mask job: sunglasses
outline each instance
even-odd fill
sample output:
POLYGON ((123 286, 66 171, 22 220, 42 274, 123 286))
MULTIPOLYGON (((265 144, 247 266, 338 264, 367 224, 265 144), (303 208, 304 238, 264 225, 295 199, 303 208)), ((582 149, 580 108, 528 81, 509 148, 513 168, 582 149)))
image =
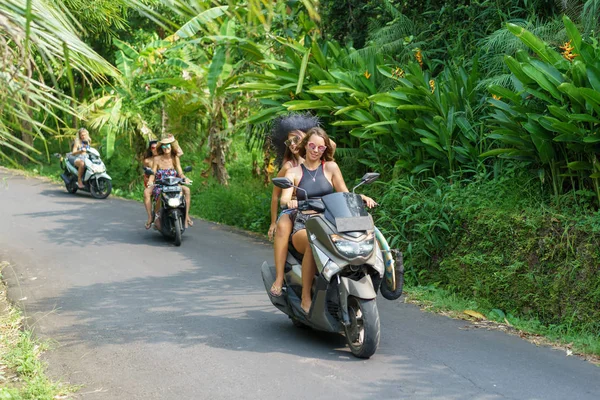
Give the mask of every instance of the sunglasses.
POLYGON ((158 146, 155 145, 151 146, 151 150, 155 150, 157 147, 158 146))
POLYGON ((169 144, 164 144, 160 146, 164 149, 168 149, 171 148, 171 145, 169 144))
POLYGON ((288 139, 283 143, 288 147, 292 145, 292 144, 295 145, 300 141, 300 138, 295 136, 296 137, 290 138, 292 139, 288 139))
POLYGON ((314 143, 310 142, 309 141, 308 146, 311 151, 315 151, 316 149, 319 153, 323 153, 327 148, 327 146, 321 145, 322 146, 318 146, 314 143))

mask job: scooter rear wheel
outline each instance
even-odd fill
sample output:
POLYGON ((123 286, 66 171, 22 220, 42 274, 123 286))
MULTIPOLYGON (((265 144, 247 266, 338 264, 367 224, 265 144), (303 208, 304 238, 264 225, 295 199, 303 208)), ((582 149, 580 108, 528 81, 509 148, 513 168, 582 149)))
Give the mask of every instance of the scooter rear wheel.
POLYGON ((77 183, 71 183, 67 185, 65 185, 66 189, 69 193, 74 194, 77 192, 78 188, 77 183))
POLYGON ((350 319, 350 326, 345 328, 346 340, 353 355, 359 358, 363 358, 368 359, 376 352, 380 338, 380 320, 375 299, 367 300, 350 296, 348 299, 348 311, 350 319))

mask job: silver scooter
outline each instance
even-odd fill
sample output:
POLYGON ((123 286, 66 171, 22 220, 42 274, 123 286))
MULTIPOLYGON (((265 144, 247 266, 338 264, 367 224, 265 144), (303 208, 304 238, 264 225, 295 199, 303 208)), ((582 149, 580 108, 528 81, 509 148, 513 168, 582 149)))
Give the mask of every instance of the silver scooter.
POLYGON ((366 173, 351 193, 333 193, 318 199, 311 199, 304 189, 297 187, 287 178, 273 178, 273 184, 284 189, 294 187, 300 191, 304 191, 308 200, 298 201, 298 213, 313 211, 317 213, 309 215, 305 225, 318 272, 312 285, 312 306, 307 315, 301 308, 302 277, 301 262, 303 256, 290 246, 285 267, 285 279, 281 296, 271 296, 270 289, 275 279, 275 268, 263 262, 261 271, 265 288, 273 305, 290 317, 296 326, 308 326, 318 330, 344 334, 353 355, 360 358, 369 358, 376 352, 380 338, 380 320, 376 301, 377 291, 383 279, 385 267, 374 231, 374 225, 361 197, 353 192, 359 185, 371 183, 379 177, 379 173, 366 173))

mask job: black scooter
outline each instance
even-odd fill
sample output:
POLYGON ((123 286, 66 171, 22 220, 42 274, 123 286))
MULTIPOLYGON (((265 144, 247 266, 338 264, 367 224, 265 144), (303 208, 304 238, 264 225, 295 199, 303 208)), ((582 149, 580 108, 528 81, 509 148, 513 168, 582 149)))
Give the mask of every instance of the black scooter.
MULTIPOLYGON (((161 195, 161 206, 158 213, 160 220, 160 231, 162 235, 169 239, 173 240, 176 246, 180 246, 182 241, 182 235, 185 230, 185 226, 184 222, 187 218, 186 209, 186 201, 182 191, 181 185, 185 184, 182 178, 176 177, 167 177, 160 180, 156 180, 153 184, 162 186, 161 195)), ((153 170, 144 166, 144 171, 146 175, 154 175, 153 170)), ((184 172, 190 172, 193 168, 190 166, 184 168, 184 172)), ((153 216, 155 213, 155 203, 153 200, 152 210, 153 216)))

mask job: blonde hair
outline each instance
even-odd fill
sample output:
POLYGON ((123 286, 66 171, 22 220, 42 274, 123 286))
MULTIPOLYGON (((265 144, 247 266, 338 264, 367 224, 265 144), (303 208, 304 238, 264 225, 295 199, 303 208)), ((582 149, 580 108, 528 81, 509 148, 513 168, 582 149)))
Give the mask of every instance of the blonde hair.
POLYGON ((82 142, 80 138, 82 132, 85 132, 87 136, 88 145, 92 146, 91 145, 91 138, 88 130, 84 128, 80 128, 77 132, 74 143, 75 145, 75 147, 80 148, 82 144, 82 142))

